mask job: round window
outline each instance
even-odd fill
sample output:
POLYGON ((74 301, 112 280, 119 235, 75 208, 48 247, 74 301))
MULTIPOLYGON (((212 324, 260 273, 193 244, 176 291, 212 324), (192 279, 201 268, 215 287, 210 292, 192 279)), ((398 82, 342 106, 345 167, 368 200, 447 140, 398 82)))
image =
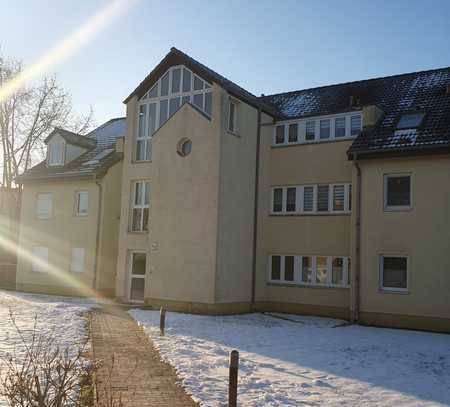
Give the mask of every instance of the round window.
POLYGON ((178 144, 178 146, 177 151, 179 155, 184 157, 190 154, 192 150, 192 141, 188 139, 182 139, 178 144))

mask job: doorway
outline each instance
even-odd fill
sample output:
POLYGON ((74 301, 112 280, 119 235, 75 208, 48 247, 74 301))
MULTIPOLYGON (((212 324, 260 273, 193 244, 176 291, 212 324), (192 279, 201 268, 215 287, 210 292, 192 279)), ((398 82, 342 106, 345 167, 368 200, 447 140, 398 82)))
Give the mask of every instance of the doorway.
POLYGON ((145 284, 146 276, 146 252, 131 252, 130 267, 131 265, 130 276, 130 291, 129 296, 130 302, 136 302, 143 303, 144 301, 145 284))

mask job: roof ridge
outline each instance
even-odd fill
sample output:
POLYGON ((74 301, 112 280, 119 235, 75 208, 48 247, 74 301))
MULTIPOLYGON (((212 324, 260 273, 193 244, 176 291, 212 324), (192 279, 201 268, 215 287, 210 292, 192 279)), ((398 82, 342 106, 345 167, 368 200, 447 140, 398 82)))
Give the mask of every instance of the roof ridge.
POLYGON ((288 95, 308 91, 321 89, 330 87, 341 86, 359 83, 399 77, 435 72, 440 71, 450 70, 450 66, 445 67, 436 68, 425 70, 416 71, 399 74, 389 75, 372 78, 358 80, 332 84, 324 85, 296 90, 292 91, 282 92, 266 95, 257 98, 262 99, 283 95, 288 95))

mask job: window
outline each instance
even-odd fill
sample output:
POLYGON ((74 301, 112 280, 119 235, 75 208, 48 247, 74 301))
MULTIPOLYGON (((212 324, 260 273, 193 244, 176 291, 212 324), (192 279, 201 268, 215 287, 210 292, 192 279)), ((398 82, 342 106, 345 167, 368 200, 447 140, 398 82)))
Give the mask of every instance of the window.
POLYGON ((37 195, 36 212, 36 216, 40 219, 47 219, 51 217, 52 215, 52 200, 53 196, 52 193, 41 193, 37 195))
POLYGON ((47 160, 48 165, 63 165, 64 163, 64 154, 65 144, 62 142, 54 142, 48 144, 48 162, 47 160))
POLYGON ((294 143, 298 141, 298 124, 294 123, 296 124, 290 124, 288 128, 289 133, 288 136, 288 142, 290 143, 294 143))
POLYGON ((324 256, 280 255, 271 255, 269 258, 269 281, 277 283, 284 282, 299 285, 306 285, 326 287, 348 287, 350 284, 350 258, 343 256, 324 256))
POLYGON ((43 247, 37 246, 33 248, 32 269, 33 272, 44 272, 48 271, 48 247, 43 247))
POLYGON ((237 133, 237 104, 235 100, 229 99, 229 104, 228 125, 228 130, 233 133, 237 133))
POLYGON ((408 174, 399 174, 395 175, 384 175, 384 210, 403 210, 411 208, 411 176, 408 174))
POLYGON ((330 121, 329 119, 324 119, 326 120, 320 120, 320 139, 329 139, 331 134, 330 121))
POLYGON ((153 134, 156 129, 156 111, 157 107, 156 103, 150 103, 147 105, 140 105, 138 128, 138 134, 136 148, 136 153, 135 157, 136 161, 146 161, 151 159, 151 138, 153 134))
POLYGON ((307 141, 311 141, 315 140, 315 121, 307 121, 306 123, 306 127, 305 140, 307 141))
POLYGON ((76 215, 79 216, 84 216, 88 214, 88 192, 86 191, 81 191, 76 193, 76 215))
POLYGON ((328 213, 332 214, 347 213, 351 212, 351 184, 324 184, 322 185, 313 185, 280 187, 274 187, 272 190, 271 212, 275 214, 309 214, 328 213))
POLYGON ((350 133, 352 137, 358 136, 361 130, 362 122, 361 115, 354 115, 356 116, 351 116, 351 125, 350 127, 351 133, 350 133))
POLYGON ((408 287, 408 270, 408 261, 407 257, 403 256, 380 256, 380 283, 381 289, 389 291, 407 291, 408 287))
POLYGON ((180 156, 185 157, 189 155, 191 153, 192 149, 192 142, 190 139, 184 138, 180 140, 177 146, 177 152, 180 156))
POLYGON ((338 138, 345 137, 346 135, 346 118, 344 117, 340 117, 335 119, 335 137, 338 138))
POLYGON ((285 130, 285 126, 283 125, 279 125, 281 126, 276 126, 275 140, 275 144, 282 144, 286 141, 284 141, 285 136, 284 134, 285 130))
POLYGON ((398 121, 397 124, 396 128, 400 130, 403 129, 414 129, 420 127, 422 123, 425 116, 425 112, 421 112, 419 113, 411 113, 402 115, 398 121))
POLYGON ((74 272, 84 272, 85 253, 85 249, 83 248, 72 248, 71 267, 71 271, 74 272))
POLYGON ((147 231, 148 229, 149 202, 150 186, 149 182, 139 181, 134 184, 134 191, 132 204, 131 227, 131 231, 138 232, 147 231))

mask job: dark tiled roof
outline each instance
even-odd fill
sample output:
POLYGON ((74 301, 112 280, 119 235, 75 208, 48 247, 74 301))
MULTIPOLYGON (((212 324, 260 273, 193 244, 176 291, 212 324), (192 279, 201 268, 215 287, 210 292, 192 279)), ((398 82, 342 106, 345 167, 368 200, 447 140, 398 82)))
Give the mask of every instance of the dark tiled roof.
POLYGON ((446 88, 450 83, 450 68, 438 69, 347 83, 267 96, 263 98, 266 103, 272 103, 286 119, 337 113, 351 110, 349 103, 351 95, 358 103, 359 109, 365 105, 377 105, 385 114, 381 121, 373 128, 364 130, 356 139, 349 150, 350 158, 353 153, 364 154, 369 154, 399 151, 408 152, 415 150, 426 150, 450 147, 450 95, 446 94, 446 88), (401 135, 394 133, 396 123, 401 115, 412 111, 423 111, 427 112, 421 127, 414 132, 405 132, 401 135))
POLYGON ((170 66, 183 64, 207 81, 217 83, 235 97, 255 107, 261 107, 262 110, 275 117, 280 117, 279 112, 272 106, 233 82, 214 71, 176 48, 172 47, 170 51, 165 57, 124 101, 126 104, 130 98, 135 95, 142 97, 145 93, 153 84, 170 66))
POLYGON ((115 152, 114 148, 117 138, 124 136, 126 123, 125 118, 118 118, 110 120, 88 134, 85 138, 93 141, 95 147, 63 166, 47 166, 45 160, 35 166, 17 178, 17 182, 21 183, 34 180, 45 180, 75 178, 92 178, 93 176, 102 177, 111 166, 122 159, 123 154, 115 152))
POLYGON ((81 147, 88 149, 94 148, 96 144, 96 140, 61 128, 55 127, 55 128, 44 141, 47 144, 50 139, 56 134, 58 134, 69 144, 81 147))

